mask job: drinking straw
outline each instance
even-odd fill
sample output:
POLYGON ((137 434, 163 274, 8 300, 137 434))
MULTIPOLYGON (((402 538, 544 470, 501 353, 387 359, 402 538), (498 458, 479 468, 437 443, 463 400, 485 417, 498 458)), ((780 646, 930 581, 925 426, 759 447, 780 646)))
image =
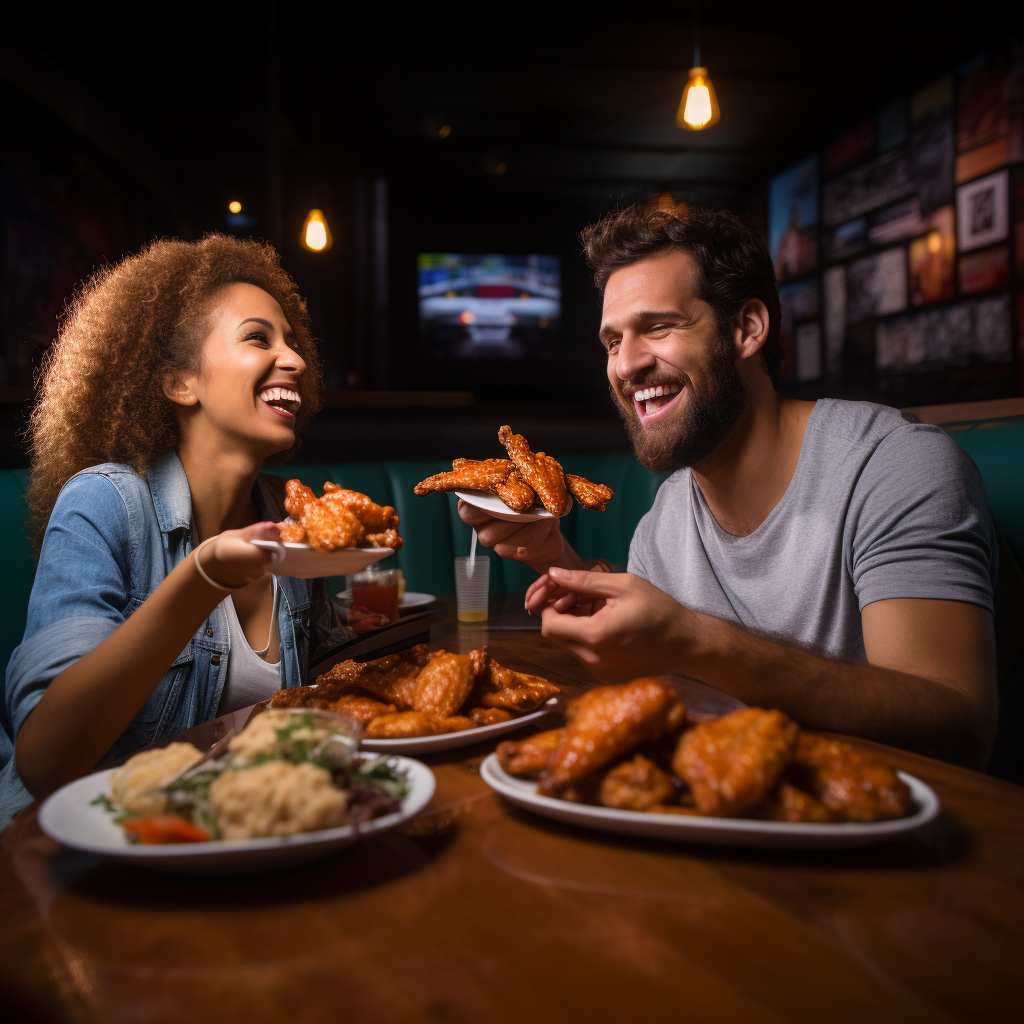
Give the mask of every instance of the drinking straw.
POLYGON ((472 530, 472 537, 471 546, 467 568, 467 576, 472 577, 474 573, 477 541, 477 533, 474 527, 472 530))

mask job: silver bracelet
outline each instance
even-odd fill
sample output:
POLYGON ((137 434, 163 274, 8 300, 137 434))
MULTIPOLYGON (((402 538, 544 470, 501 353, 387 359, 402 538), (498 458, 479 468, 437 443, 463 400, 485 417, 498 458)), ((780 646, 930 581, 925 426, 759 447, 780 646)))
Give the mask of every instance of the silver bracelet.
POLYGON ((216 540, 216 536, 207 539, 198 545, 193 551, 195 564, 198 572, 203 580, 211 586, 218 590, 225 592, 233 592, 244 588, 249 584, 244 584, 237 586, 225 586, 212 579, 205 571, 201 565, 199 556, 204 547, 216 540))

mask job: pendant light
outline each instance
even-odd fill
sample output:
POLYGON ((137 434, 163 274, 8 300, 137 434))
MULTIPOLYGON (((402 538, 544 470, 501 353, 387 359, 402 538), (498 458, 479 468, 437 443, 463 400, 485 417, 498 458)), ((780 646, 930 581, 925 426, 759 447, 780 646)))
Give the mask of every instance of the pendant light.
POLYGON ((326 220, 322 210, 318 209, 311 209, 306 216, 302 230, 301 243, 308 251, 321 252, 330 248, 333 240, 326 220))
POLYGON ((703 130, 717 123, 720 118, 720 112, 717 98, 706 67, 701 66, 699 36, 699 3, 695 3, 694 58, 694 65, 689 72, 689 78, 682 95, 676 116, 677 125, 687 130, 703 130))

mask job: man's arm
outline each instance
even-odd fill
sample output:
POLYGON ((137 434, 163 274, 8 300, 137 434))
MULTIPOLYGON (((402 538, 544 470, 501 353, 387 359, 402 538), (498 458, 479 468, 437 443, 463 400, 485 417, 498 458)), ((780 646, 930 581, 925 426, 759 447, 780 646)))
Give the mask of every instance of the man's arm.
POLYGON ((829 660, 807 651, 753 634, 728 622, 686 608, 648 582, 630 574, 568 572, 555 568, 541 580, 534 611, 542 615, 543 633, 568 650, 602 679, 613 680, 673 672, 689 674, 749 704, 778 708, 806 726, 857 735, 972 767, 983 767, 995 733, 997 706, 994 629, 991 614, 981 607, 958 601, 906 599, 879 601, 865 607, 862 618, 868 665, 857 665, 829 660))

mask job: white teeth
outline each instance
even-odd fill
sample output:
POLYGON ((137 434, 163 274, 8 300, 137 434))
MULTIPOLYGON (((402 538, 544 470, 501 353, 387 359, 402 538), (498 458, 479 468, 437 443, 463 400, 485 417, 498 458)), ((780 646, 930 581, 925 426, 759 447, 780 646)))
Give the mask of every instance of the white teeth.
POLYGON ((264 388, 260 393, 259 398, 267 403, 282 401, 301 404, 301 399, 297 392, 289 389, 278 387, 264 388))
POLYGON ((634 393, 635 400, 639 403, 647 402, 655 398, 669 396, 676 393, 680 390, 680 386, 676 384, 667 384, 643 389, 634 393))

